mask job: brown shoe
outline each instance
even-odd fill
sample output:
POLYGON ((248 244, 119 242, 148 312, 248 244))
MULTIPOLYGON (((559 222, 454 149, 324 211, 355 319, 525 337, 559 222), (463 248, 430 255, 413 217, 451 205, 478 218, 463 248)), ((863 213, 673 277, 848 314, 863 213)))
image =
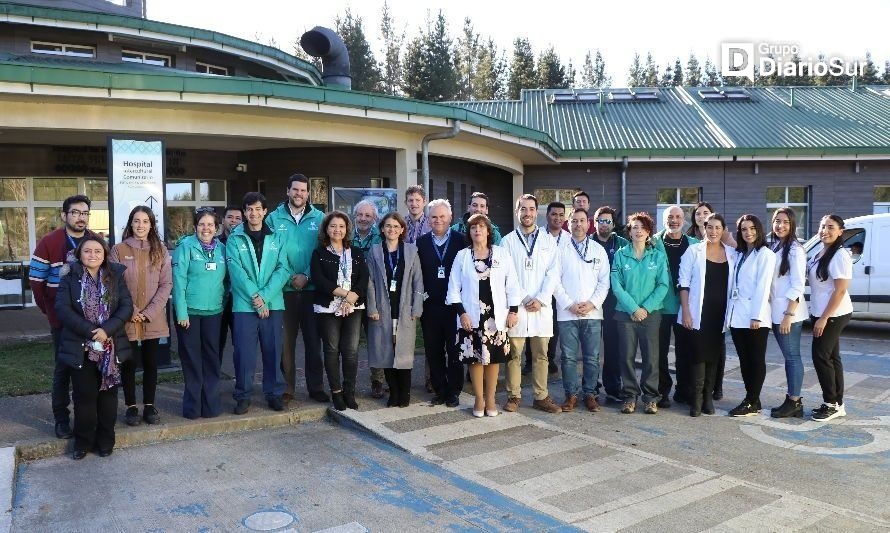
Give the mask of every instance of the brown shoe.
POLYGON ((294 395, 290 393, 284 393, 281 398, 281 399, 285 406, 286 406, 291 402, 294 400, 294 395))
POLYGON ((585 397, 585 404, 589 412, 594 412, 592 413, 598 412, 601 410, 600 406, 595 395, 590 394, 585 397))
POLYGON ((520 397, 509 397, 503 408, 504 412, 514 412, 518 411, 520 403, 520 397))
POLYGON ((383 383, 378 381, 372 381, 371 386, 371 397, 377 399, 382 398, 384 394, 384 390, 383 383))
POLYGON ((655 414, 658 412, 658 408, 656 402, 646 402, 644 412, 647 414, 655 414))
POLYGON ((542 400, 535 400, 533 403, 533 407, 540 410, 550 413, 558 413, 562 412, 561 407, 555 404, 549 396, 542 400))
POLYGON ((566 398, 561 408, 563 412, 571 412, 575 409, 577 402, 577 395, 570 395, 566 397, 566 398))
POLYGON ((636 400, 627 400, 623 405, 621 412, 625 414, 631 414, 635 412, 636 408, 636 400))

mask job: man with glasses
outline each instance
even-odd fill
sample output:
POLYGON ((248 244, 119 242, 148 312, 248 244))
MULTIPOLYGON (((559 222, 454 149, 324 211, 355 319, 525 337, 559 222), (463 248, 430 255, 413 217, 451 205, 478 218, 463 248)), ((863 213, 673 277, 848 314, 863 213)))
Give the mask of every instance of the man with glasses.
POLYGON ((55 423, 55 436, 61 439, 70 439, 72 435, 69 416, 71 372, 69 366, 61 362, 55 355, 58 350, 62 325, 55 312, 55 300, 60 278, 60 271, 63 266, 75 260, 73 251, 85 236, 96 236, 87 229, 89 221, 91 201, 86 195, 75 195, 64 199, 60 215, 63 226, 49 233, 38 242, 31 259, 29 278, 34 299, 38 307, 47 317, 53 338, 55 363, 53 375, 52 406, 55 423))
MULTIPOLYGON (((603 320, 602 325, 603 347, 601 377, 607 400, 616 403, 622 403, 622 385, 621 381, 617 323, 615 319, 615 312, 617 300, 610 286, 609 294, 603 304, 603 320)), ((620 236, 614 231, 617 212, 609 206, 602 206, 595 211, 594 220, 596 229, 591 240, 599 244, 605 249, 609 262, 610 270, 617 250, 629 244, 628 240, 620 236)))

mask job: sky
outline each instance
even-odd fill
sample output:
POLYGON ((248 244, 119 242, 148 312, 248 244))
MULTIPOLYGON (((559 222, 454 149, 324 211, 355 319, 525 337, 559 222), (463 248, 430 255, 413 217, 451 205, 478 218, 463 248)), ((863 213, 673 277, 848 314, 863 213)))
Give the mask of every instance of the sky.
MULTIPOLYGON (((884 33, 886 20, 890 20, 890 2, 879 0, 784 2, 777 0, 677 0, 672 2, 564 0, 553 2, 530 2, 521 10, 517 1, 451 0, 447 3, 424 0, 389 0, 388 5, 398 27, 404 27, 409 41, 425 23, 428 13, 434 17, 442 9, 454 39, 462 32, 464 17, 470 17, 478 34, 493 38, 509 57, 515 37, 528 37, 536 55, 553 45, 565 64, 570 60, 579 71, 588 50, 601 50, 614 85, 622 86, 635 51, 644 59, 651 51, 660 71, 679 56, 684 64, 692 51, 703 65, 706 56, 719 66, 722 42, 751 42, 773 46, 794 45, 804 59, 823 53, 849 61, 863 58, 868 50, 880 69, 890 57, 890 41, 884 33)), ((269 44, 272 38, 283 51, 293 54, 293 44, 303 32, 317 25, 334 27, 334 19, 349 9, 364 22, 365 33, 378 58, 382 58, 379 26, 383 0, 341 1, 253 0, 241 3, 212 0, 147 0, 147 18, 210 30, 269 44)))

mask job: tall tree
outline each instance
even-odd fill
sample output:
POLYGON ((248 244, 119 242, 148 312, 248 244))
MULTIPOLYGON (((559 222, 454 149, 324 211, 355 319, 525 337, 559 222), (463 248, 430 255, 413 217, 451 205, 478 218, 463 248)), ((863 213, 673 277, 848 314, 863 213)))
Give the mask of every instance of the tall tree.
POLYGON ((516 38, 514 41, 514 48, 510 64, 510 72, 508 86, 508 97, 515 100, 520 98, 522 89, 534 88, 536 83, 534 57, 531 45, 527 38, 516 38))
POLYGON ((471 19, 466 16, 464 23, 462 34, 458 37, 455 52, 455 59, 459 82, 457 99, 466 100, 474 99, 474 88, 473 84, 475 77, 479 57, 479 42, 480 38, 479 34, 475 32, 471 19))
MULTIPOLYGON (((779 74, 777 68, 768 74, 765 74, 757 69, 755 72, 755 85, 762 86, 775 86, 780 84, 779 78, 779 74)), ((766 58, 775 59, 772 54, 767 54, 766 58)))
POLYGON ((402 75, 402 69, 401 54, 405 39, 405 32, 404 28, 400 31, 396 29, 395 22, 387 2, 383 2, 380 30, 383 43, 382 53, 383 57, 380 67, 382 79, 382 89, 384 93, 391 95, 397 95, 401 93, 402 75))
POLYGON ((300 39, 301 38, 297 37, 293 44, 294 55, 298 58, 311 64, 320 72, 324 69, 320 58, 311 56, 307 53, 303 49, 300 43, 300 39))
POLYGON ((570 59, 565 69, 566 73, 564 78, 566 87, 576 87, 577 70, 574 66, 572 60, 570 59))
POLYGON ((605 73, 605 63, 602 54, 598 48, 593 58, 590 51, 587 52, 582 70, 582 78, 581 82, 584 87, 593 88, 599 88, 606 87, 611 84, 611 79, 605 73))
POLYGON ((704 68, 703 85, 710 87, 715 87, 723 85, 723 80, 710 58, 708 56, 705 61, 704 68))
POLYGON ((864 62, 856 62, 861 72, 859 76, 859 82, 863 84, 877 84, 881 83, 881 78, 878 69, 874 63, 870 51, 867 51, 866 53, 864 62))
POLYGON ((566 88, 570 86, 567 80, 567 73, 553 47, 551 46, 540 54, 537 63, 536 86, 539 88, 566 88))
POLYGON ((472 85, 475 99, 480 100, 491 100, 504 98, 506 89, 506 61, 504 57, 499 51, 493 39, 489 38, 486 42, 479 47, 477 66, 472 85))
POLYGON ((665 67, 662 73, 658 83, 658 87, 670 87, 674 86, 673 77, 673 68, 672 64, 668 63, 665 67))
POLYGON ((382 92, 382 77, 372 50, 365 36, 361 17, 354 16, 348 7, 343 17, 338 16, 335 21, 336 30, 346 46, 350 61, 352 81, 352 90, 382 92))
POLYGON ((890 60, 886 60, 884 64, 883 74, 882 78, 882 82, 885 84, 890 84, 890 60))
POLYGON ((659 79, 658 74, 658 70, 651 52, 647 52, 646 64, 644 70, 643 84, 647 87, 654 87, 658 86, 659 79))
POLYGON ((677 57, 674 62, 672 76, 672 82, 673 86, 680 86, 684 85, 684 73, 682 64, 681 59, 677 57))
POLYGON ((458 77, 454 65, 452 41, 448 34, 447 25, 443 12, 440 10, 434 22, 428 17, 425 31, 421 30, 420 34, 412 40, 408 47, 403 68, 404 76, 403 89, 406 95, 412 98, 433 101, 452 100, 457 93, 458 77))
POLYGON ((684 74, 684 86, 694 87, 702 85, 702 72, 700 64, 694 53, 690 53, 684 74))
POLYGON ((644 85, 646 72, 641 60, 639 53, 635 53, 630 67, 628 71, 627 86, 630 87, 640 87, 644 85))

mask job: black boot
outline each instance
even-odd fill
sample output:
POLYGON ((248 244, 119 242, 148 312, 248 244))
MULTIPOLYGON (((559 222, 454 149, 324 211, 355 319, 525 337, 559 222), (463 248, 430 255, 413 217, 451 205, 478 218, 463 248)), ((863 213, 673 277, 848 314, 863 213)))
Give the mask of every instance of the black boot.
POLYGON ((344 383, 343 397, 345 402, 346 406, 351 409, 357 410, 358 406, 357 402, 355 398, 355 394, 354 385, 350 383, 344 383))
POLYGON ((389 397, 387 403, 387 407, 394 407, 399 405, 399 394, 398 381, 395 374, 396 370, 388 367, 384 372, 386 382, 389 389, 389 397))
POLYGON ((791 417, 802 418, 803 416, 802 398, 798 398, 798 400, 791 400, 787 394, 786 397, 782 405, 776 408, 771 409, 771 417, 776 418, 784 418, 791 417))
POLYGON ((412 369, 401 369, 396 371, 397 373, 397 380, 399 388, 399 407, 408 407, 410 403, 411 370, 412 369))
POLYGON ((343 411, 346 410, 347 406, 344 400, 344 396, 342 391, 340 392, 332 392, 332 402, 335 409, 339 411, 343 411))
POLYGON ((715 363, 706 363, 704 366, 704 383, 702 395, 702 413, 708 415, 715 415, 715 410, 713 402, 716 396, 716 392, 714 388, 717 377, 718 365, 715 363))
POLYGON ((690 417, 697 417, 701 416, 704 393, 703 392, 705 384, 705 363, 700 363, 692 365, 692 386, 693 390, 690 396, 690 417))

